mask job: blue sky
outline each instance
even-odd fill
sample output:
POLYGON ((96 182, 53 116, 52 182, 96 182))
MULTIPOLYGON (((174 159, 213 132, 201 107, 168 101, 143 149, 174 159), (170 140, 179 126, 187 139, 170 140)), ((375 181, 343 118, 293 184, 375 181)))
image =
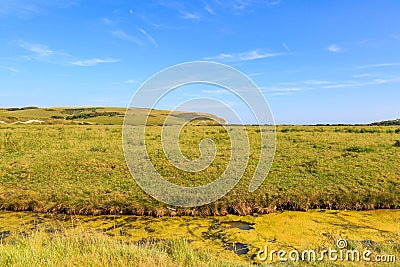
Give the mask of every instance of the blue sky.
MULTIPOLYGON (((45 0, 0 0, 0 106, 9 107, 33 105, 46 107, 53 106, 127 106, 132 96, 139 86, 153 74, 172 65, 189 61, 208 60, 223 63, 236 68, 251 78, 259 86, 269 103, 277 123, 365 123, 382 120, 400 118, 400 1, 333 1, 245 0, 162 1, 62 0, 55 1, 45 0)), ((198 89, 198 94, 211 91, 198 89)), ((225 96, 223 92, 219 97, 223 101, 225 96)), ((222 90, 216 88, 214 95, 222 90)), ((168 102, 162 108, 168 108, 168 102)))

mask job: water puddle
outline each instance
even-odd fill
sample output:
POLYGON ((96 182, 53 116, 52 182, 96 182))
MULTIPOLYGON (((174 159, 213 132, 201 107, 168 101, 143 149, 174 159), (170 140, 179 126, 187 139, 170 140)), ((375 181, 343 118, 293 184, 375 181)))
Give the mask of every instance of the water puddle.
POLYGON ((229 222, 225 222, 230 225, 230 228, 237 228, 241 230, 252 230, 255 228, 250 224, 245 222, 239 221, 233 221, 229 222))
POLYGON ((227 247, 227 250, 232 251, 236 254, 239 255, 243 255, 248 253, 249 251, 248 245, 247 245, 243 243, 237 242, 233 242, 233 245, 227 247))
POLYGON ((0 241, 6 238, 10 235, 10 231, 6 230, 8 231, 1 231, 0 234, 0 241))

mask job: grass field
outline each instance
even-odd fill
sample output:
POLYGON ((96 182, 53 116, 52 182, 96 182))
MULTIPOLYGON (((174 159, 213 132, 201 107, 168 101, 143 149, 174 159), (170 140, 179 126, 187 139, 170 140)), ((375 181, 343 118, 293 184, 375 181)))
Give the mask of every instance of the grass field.
MULTIPOLYGON (((196 208, 184 208, 170 207, 155 200, 140 189, 126 166, 122 145, 122 108, 53 108, 47 109, 25 108, 16 110, 0 109, 0 152, 0 210, 0 265, 5 266, 184 266, 250 266, 263 263, 254 257, 266 242, 273 249, 322 249, 333 245, 338 237, 347 238, 351 248, 362 249, 369 248, 376 253, 398 256, 400 232, 398 228, 400 201, 400 127, 395 125, 387 126, 277 126, 277 147, 274 161, 269 174, 260 188, 252 193, 248 193, 248 186, 258 162, 260 149, 260 132, 265 131, 262 126, 245 126, 250 142, 250 158, 242 179, 232 191, 216 202, 196 208), (236 243, 245 245, 249 252, 239 257, 229 248, 236 243), (251 230, 230 229, 231 222, 248 224, 251 230), (29 125, 17 123, 28 120, 42 120, 29 125)), ((203 138, 211 138, 217 146, 216 158, 208 168, 196 173, 184 172, 171 165, 162 150, 160 125, 168 115, 167 111, 152 111, 144 139, 149 157, 156 168, 166 179, 176 184, 188 186, 204 185, 216 179, 227 166, 231 152, 229 134, 222 126, 214 126, 210 120, 204 126, 198 121, 187 125, 182 129, 179 140, 182 153, 190 159, 197 159, 200 155, 199 144, 203 138)), ((338 263, 301 261, 290 265, 299 266, 337 266, 338 263)), ((174 113, 172 122, 179 123, 199 113, 174 113)), ((138 117, 148 110, 137 110, 138 117)), ((352 262, 339 265, 356 266, 352 262)), ((129 122, 135 125, 135 116, 129 122)), ((285 267, 286 263, 274 263, 285 267)), ((386 266, 397 266, 387 262, 386 266)))
MULTIPOLYGON (((249 126, 248 130, 252 144, 252 154, 243 178, 235 189, 217 202, 197 208, 172 210, 149 197, 138 187, 126 167, 121 144, 121 126, 85 125, 4 125, 0 125, 0 207, 4 210, 47 212, 58 212, 72 214, 95 214, 178 215, 187 214, 210 215, 266 213, 278 210, 304 210, 318 208, 359 210, 381 208, 400 208, 400 148, 397 144, 400 137, 396 127, 358 126, 278 126, 277 131, 277 150, 271 171, 261 187, 253 193, 248 193, 247 188, 257 161, 258 126, 249 126)), ((229 144, 220 128, 215 126, 188 126, 182 131, 181 142, 183 152, 194 157, 199 153, 197 144, 203 136, 215 139, 221 155, 209 168, 196 174, 186 174, 171 166, 160 150, 160 127, 151 126, 146 138, 150 157, 160 172, 176 184, 196 185, 206 183, 215 179, 226 165, 229 144)))

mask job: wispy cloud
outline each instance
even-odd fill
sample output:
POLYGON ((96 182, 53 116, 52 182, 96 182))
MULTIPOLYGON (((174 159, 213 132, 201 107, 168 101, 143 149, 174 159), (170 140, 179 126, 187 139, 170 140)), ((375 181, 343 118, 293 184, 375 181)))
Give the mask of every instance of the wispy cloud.
POLYGON ((335 53, 339 53, 343 51, 342 48, 341 48, 337 45, 336 44, 332 44, 328 46, 327 49, 329 51, 335 53))
POLYGON ((382 63, 380 64, 373 64, 369 65, 359 66, 358 69, 373 68, 383 67, 400 66, 400 63, 382 63))
POLYGON ((263 72, 257 72, 259 73, 255 73, 247 74, 247 76, 252 77, 263 75, 266 73, 263 72))
POLYGON ((62 64, 68 61, 71 57, 69 54, 62 51, 57 51, 49 48, 49 46, 43 44, 27 42, 20 39, 17 43, 18 46, 23 49, 29 52, 30 54, 25 55, 24 54, 22 58, 26 60, 36 60, 49 63, 57 63, 62 64))
POLYGON ((217 94, 217 95, 230 93, 230 91, 226 89, 218 89, 210 90, 212 89, 208 89, 200 91, 205 94, 217 94))
POLYGON ((116 37, 120 39, 134 43, 141 45, 143 44, 140 40, 135 37, 135 36, 128 34, 121 30, 117 30, 115 31, 111 31, 112 34, 116 37))
POLYGON ((10 72, 17 73, 19 72, 19 70, 15 68, 6 66, 0 66, 0 69, 2 69, 6 70, 10 72))
POLYGON ((300 92, 307 91, 319 90, 324 89, 349 88, 349 89, 370 86, 377 86, 385 84, 396 83, 400 83, 400 77, 392 77, 390 78, 362 79, 363 80, 358 79, 343 81, 339 81, 319 80, 315 79, 299 81, 289 82, 285 82, 279 83, 280 86, 268 86, 260 87, 261 91, 267 96, 279 96, 292 95, 300 92))
POLYGON ((328 88, 326 89, 333 88, 338 88, 353 87, 357 87, 375 85, 384 84, 400 82, 400 78, 392 78, 390 79, 375 79, 367 81, 357 81, 359 80, 353 81, 348 81, 346 82, 333 84, 322 86, 322 88, 328 88))
POLYGON ((290 95, 303 91, 310 89, 306 87, 290 87, 272 86, 268 86, 264 87, 260 87, 261 92, 267 96, 281 96, 290 95))
POLYGON ((322 80, 307 80, 300 82, 307 85, 323 85, 332 83, 330 81, 322 80))
POLYGON ((281 4, 282 1, 278 0, 234 0, 230 1, 217 1, 218 4, 230 7, 236 10, 244 10, 249 8, 253 8, 263 6, 271 7, 274 6, 281 4))
POLYGON ((278 5, 282 3, 282 1, 278 0, 274 0, 276 1, 267 1, 267 5, 269 6, 273 6, 278 5))
POLYGON ((298 87, 275 87, 271 86, 273 87, 261 87, 260 89, 265 92, 297 92, 301 91, 306 90, 306 88, 298 87))
POLYGON ((253 50, 239 53, 227 54, 229 53, 222 53, 216 56, 208 57, 203 58, 206 60, 216 60, 237 61, 245 61, 259 59, 273 57, 284 55, 286 53, 271 53, 265 52, 260 49, 255 49, 257 50, 253 50))
POLYGON ((147 33, 144 29, 140 28, 139 27, 139 31, 143 33, 152 44, 157 48, 158 46, 157 42, 156 42, 152 36, 147 33))
POLYGON ((93 59, 81 60, 70 62, 70 64, 78 66, 83 66, 85 67, 94 66, 100 63, 113 63, 121 61, 117 59, 101 59, 95 58, 93 59))
POLYGON ((198 20, 202 17, 201 16, 195 13, 188 12, 183 10, 179 10, 179 12, 182 16, 182 18, 192 20, 198 20))
POLYGON ((212 15, 215 15, 215 13, 213 9, 208 5, 206 4, 204 8, 206 12, 207 12, 212 15))
POLYGON ((360 73, 362 74, 357 74, 353 75, 353 78, 362 78, 374 76, 372 74, 368 73, 360 73))
POLYGON ((122 22, 123 21, 119 18, 113 18, 111 19, 106 17, 101 19, 101 23, 108 26, 114 26, 122 22))
POLYGON ((282 43, 283 46, 289 54, 292 54, 292 52, 290 48, 289 48, 285 42, 282 43))
POLYGON ((34 58, 35 59, 42 60, 56 53, 56 52, 48 48, 48 46, 46 45, 34 43, 31 43, 23 41, 19 41, 19 47, 23 48, 24 49, 33 53, 32 55, 26 56, 26 58, 30 59, 34 58))
POLYGON ((130 80, 125 81, 125 83, 132 84, 137 83, 137 81, 132 79, 128 79, 130 80))
POLYGON ((28 17, 33 15, 42 13, 51 8, 63 8, 68 7, 74 4, 74 1, 68 0, 59 0, 55 1, 41 0, 30 1, 20 0, 2 0, 0 3, 0 16, 28 17))

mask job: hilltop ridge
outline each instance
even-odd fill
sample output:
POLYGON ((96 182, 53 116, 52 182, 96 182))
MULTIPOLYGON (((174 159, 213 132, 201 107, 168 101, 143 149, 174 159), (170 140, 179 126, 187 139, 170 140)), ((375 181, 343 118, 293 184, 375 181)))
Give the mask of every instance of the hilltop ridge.
MULTIPOLYGON (((33 106, 18 108, 0 108, 0 124, 83 124, 87 125, 91 124, 98 125, 122 125, 125 117, 126 108, 118 107, 63 107, 41 108, 33 106)), ((178 124, 190 120, 192 124, 212 125, 220 123, 225 125, 226 121, 212 114, 205 113, 191 112, 160 110, 156 110, 152 109, 147 121, 148 125, 162 125, 169 115, 168 123, 178 124)), ((149 109, 143 108, 132 108, 130 112, 129 122, 134 125, 140 117, 149 113, 149 109)))

